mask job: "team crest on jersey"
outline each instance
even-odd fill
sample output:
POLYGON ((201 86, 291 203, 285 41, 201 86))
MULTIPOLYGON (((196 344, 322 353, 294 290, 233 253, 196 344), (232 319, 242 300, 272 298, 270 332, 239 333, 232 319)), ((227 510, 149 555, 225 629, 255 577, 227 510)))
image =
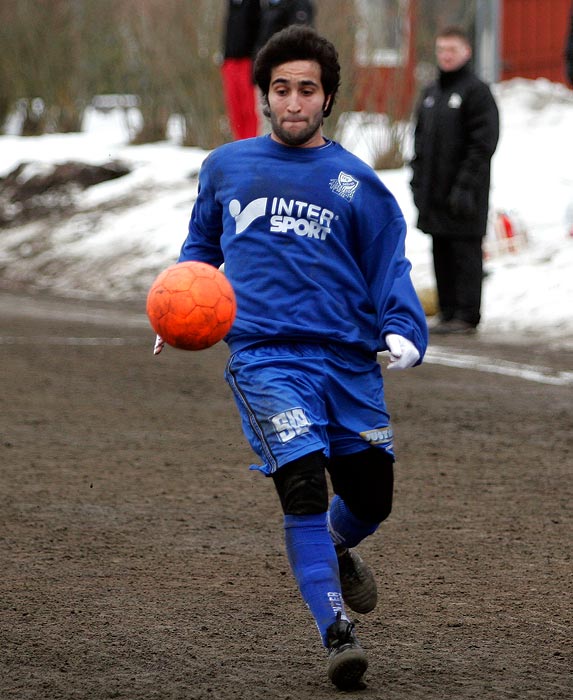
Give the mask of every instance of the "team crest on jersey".
POLYGON ((393 429, 389 426, 385 426, 380 428, 361 432, 360 435, 363 439, 371 445, 380 445, 388 448, 392 448, 393 436, 393 429))
POLYGON ((353 177, 341 170, 337 179, 331 179, 329 184, 332 191, 347 200, 351 201, 360 183, 353 177))

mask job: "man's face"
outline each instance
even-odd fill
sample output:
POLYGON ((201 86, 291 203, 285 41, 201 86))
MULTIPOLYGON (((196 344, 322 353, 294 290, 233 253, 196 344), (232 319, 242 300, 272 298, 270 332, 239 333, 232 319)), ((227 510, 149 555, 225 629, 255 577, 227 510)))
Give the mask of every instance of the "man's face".
POLYGON ((321 146, 324 142, 321 131, 325 101, 325 96, 321 81, 321 67, 316 61, 297 60, 279 65, 272 70, 268 96, 268 101, 272 130, 271 138, 287 146, 308 147, 321 146))
POLYGON ((463 66, 471 58, 471 48, 464 40, 458 37, 439 37, 436 41, 436 55, 438 67, 445 72, 449 72, 457 70, 463 66))

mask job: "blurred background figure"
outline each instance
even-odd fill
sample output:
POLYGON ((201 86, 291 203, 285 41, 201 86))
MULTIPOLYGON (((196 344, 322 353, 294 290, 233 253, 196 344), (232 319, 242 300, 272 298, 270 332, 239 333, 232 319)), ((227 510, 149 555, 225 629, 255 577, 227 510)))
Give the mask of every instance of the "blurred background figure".
POLYGON ((257 50, 261 48, 273 34, 293 24, 301 24, 314 26, 315 14, 315 4, 314 0, 260 0, 261 12, 260 27, 257 42, 257 50))
POLYGON ((439 71, 438 78, 423 91, 416 110, 415 154, 411 164, 413 174, 411 185, 414 201, 419 213, 417 228, 432 236, 434 269, 440 310, 437 322, 430 330, 434 333, 474 333, 480 321, 483 268, 483 239, 486 233, 488 215, 491 159, 495 151, 499 136, 499 116, 496 104, 489 87, 476 76, 470 65, 472 51, 467 34, 459 27, 450 27, 440 32, 435 39, 436 60, 439 71))
POLYGON ((565 67, 568 84, 573 87, 573 2, 572 4, 570 13, 569 28, 566 42, 565 55, 565 67))
POLYGON ((253 61, 260 25, 260 0, 229 0, 225 25, 223 54, 222 77, 226 109, 232 134, 235 140, 258 136, 260 122, 257 91, 253 79, 253 61))

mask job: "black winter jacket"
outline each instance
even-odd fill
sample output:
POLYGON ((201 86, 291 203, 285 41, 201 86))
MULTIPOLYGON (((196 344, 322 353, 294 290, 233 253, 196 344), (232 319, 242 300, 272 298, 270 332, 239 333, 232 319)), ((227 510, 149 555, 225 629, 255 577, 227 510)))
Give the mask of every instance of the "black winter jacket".
POLYGON ((259 35, 257 42, 257 50, 259 50, 274 34, 290 25, 295 24, 308 25, 313 26, 314 22, 315 8, 314 0, 263 0, 261 3, 261 23, 259 35))
POLYGON ((225 27, 223 49, 224 58, 253 58, 260 26, 260 0, 229 0, 225 27))
POLYGON ((467 63, 461 69, 451 72, 440 72, 439 78, 423 91, 416 113, 415 154, 411 164, 413 174, 411 185, 415 203, 419 211, 418 228, 427 233, 434 235, 465 237, 484 237, 486 230, 488 213, 491 159, 499 139, 499 116, 497 107, 489 87, 475 75, 467 63))

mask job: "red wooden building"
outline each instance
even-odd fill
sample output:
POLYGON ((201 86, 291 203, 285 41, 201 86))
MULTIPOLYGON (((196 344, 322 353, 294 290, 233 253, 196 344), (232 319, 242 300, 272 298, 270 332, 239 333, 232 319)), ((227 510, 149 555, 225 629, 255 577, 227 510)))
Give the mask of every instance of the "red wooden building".
POLYGON ((505 80, 516 77, 532 79, 546 78, 554 82, 565 82, 564 61, 564 49, 572 4, 571 0, 502 0, 500 54, 500 79, 505 80))
POLYGON ((356 20, 357 25, 355 58, 356 68, 355 102, 357 111, 382 112, 397 117, 405 116, 410 113, 417 86, 415 76, 416 61, 415 40, 416 0, 355 0, 356 20))

